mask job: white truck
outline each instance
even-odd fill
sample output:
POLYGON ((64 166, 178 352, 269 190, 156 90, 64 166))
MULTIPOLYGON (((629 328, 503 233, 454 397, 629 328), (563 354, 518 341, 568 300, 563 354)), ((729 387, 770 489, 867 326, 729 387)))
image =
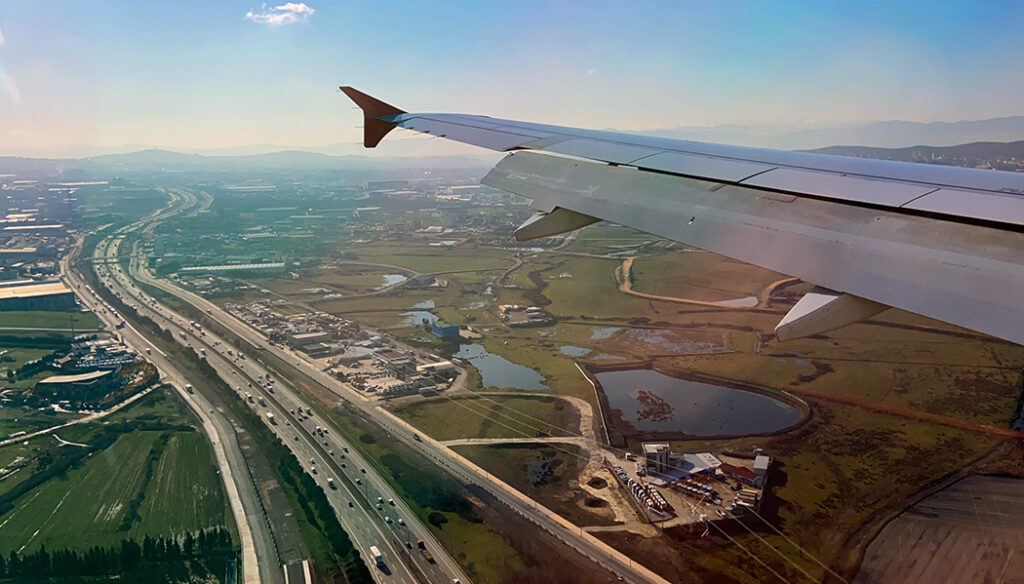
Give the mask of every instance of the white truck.
POLYGON ((383 556, 380 551, 376 546, 370 546, 370 552, 371 556, 374 560, 378 568, 384 568, 384 561, 383 556))
POLYGON ((270 424, 275 425, 277 424, 276 419, 273 413, 267 411, 266 416, 270 424))

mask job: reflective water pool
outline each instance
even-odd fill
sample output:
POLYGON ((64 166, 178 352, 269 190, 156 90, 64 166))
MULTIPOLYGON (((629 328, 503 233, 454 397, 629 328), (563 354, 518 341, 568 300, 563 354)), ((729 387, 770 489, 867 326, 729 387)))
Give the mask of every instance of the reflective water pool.
POLYGON ((763 394, 671 377, 650 369, 600 372, 595 375, 608 399, 609 407, 620 411, 623 419, 642 431, 682 432, 698 436, 758 434, 776 431, 796 423, 801 419, 802 413, 797 407, 763 394))
POLYGON ((487 387, 493 386, 497 387, 528 390, 547 389, 544 378, 536 371, 528 367, 514 363, 500 356, 488 352, 482 344, 462 344, 458 352, 454 356, 468 361, 481 372, 482 380, 482 386, 487 387))

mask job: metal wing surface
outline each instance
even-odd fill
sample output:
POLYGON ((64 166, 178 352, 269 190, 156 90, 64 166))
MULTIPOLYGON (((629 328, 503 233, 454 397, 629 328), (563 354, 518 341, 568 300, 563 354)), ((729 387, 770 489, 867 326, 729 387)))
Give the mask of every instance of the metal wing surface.
POLYGON ((515 232, 519 240, 553 235, 604 219, 800 278, 822 287, 799 301, 775 330, 780 340, 813 335, 867 318, 891 306, 1024 345, 1024 173, 1017 173, 761 149, 562 127, 471 115, 407 113, 348 87, 340 88, 364 110, 365 146, 374 147, 391 129, 398 127, 509 153, 481 182, 529 198, 538 214, 515 232))

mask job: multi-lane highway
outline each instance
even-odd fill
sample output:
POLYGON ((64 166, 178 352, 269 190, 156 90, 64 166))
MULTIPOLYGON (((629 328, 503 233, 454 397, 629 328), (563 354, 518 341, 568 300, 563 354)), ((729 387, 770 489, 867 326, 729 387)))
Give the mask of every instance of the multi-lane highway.
MULTIPOLYGON (((129 324, 118 331, 125 343, 140 353, 151 352, 150 360, 157 368, 163 380, 168 381, 179 391, 201 420, 204 431, 211 441, 240 538, 243 582, 250 584, 262 582, 270 584, 284 583, 283 577, 266 520, 262 513, 255 487, 248 479, 248 472, 232 425, 225 417, 212 415, 210 404, 200 395, 187 395, 183 388, 190 382, 174 365, 159 352, 151 342, 129 324)), ((114 329, 122 320, 106 308, 103 301, 72 268, 81 244, 79 240, 79 246, 61 260, 62 273, 67 284, 74 289, 81 301, 106 323, 110 331, 114 329)), ((185 199, 174 194, 168 209, 185 204, 185 199)), ((153 217, 165 216, 166 210, 156 212, 153 217)))
MULTIPOLYGON (((391 488, 339 434, 328 429, 328 424, 310 411, 305 403, 283 382, 260 364, 253 354, 245 358, 232 346, 160 304, 133 285, 115 260, 94 264, 104 284, 128 304, 172 333, 176 339, 200 352, 222 377, 262 418, 302 462, 312 477, 322 486, 340 521, 362 553, 362 557, 377 581, 399 583, 468 581, 459 564, 444 551, 426 528, 391 488), (379 570, 368 552, 373 545, 383 552, 385 568, 379 570), (434 558, 429 562, 416 545, 421 539, 434 558), (273 424, 266 414, 273 414, 273 424)), ((117 258, 122 239, 113 236, 97 245, 95 258, 117 258)), ((135 227, 151 228, 148 221, 135 227)))

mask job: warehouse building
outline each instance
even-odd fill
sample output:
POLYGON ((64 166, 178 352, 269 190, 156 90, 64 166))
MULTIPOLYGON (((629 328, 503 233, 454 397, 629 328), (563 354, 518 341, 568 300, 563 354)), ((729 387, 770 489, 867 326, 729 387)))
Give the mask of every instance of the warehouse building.
POLYGON ((49 282, 39 284, 16 286, 8 286, 0 287, 0 311, 25 310, 75 310, 77 305, 74 293, 61 282, 49 282))
POLYGON ((78 401, 85 403, 98 400, 120 386, 121 378, 112 370, 100 370, 74 375, 55 375, 36 382, 35 391, 50 396, 51 401, 68 400, 73 402, 78 401))

